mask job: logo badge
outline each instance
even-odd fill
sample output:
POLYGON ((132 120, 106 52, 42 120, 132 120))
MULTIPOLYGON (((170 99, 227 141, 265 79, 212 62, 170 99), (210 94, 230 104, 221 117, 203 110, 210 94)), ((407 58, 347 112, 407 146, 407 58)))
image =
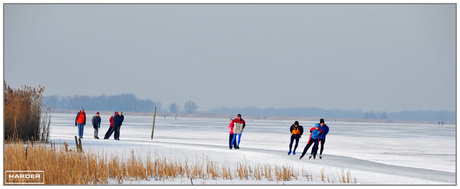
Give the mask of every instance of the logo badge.
POLYGON ((30 185, 44 184, 45 182, 45 176, 44 171, 5 171, 5 184, 13 185, 17 185, 32 184, 30 185))

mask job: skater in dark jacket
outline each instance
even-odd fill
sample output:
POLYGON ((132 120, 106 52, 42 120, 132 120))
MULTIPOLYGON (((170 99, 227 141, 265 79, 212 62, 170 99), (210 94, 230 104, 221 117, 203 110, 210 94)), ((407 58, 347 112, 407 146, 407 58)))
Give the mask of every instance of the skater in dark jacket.
POLYGON ((99 117, 99 113, 98 111, 94 117, 93 115, 92 122, 93 128, 95 129, 94 134, 94 138, 99 139, 98 135, 98 131, 100 127, 101 119, 100 115, 99 117))
POLYGON ((292 145, 295 139, 295 144, 293 152, 293 155, 295 155, 296 148, 298 147, 298 144, 301 137, 304 131, 303 130, 303 126, 299 125, 299 123, 298 121, 294 121, 296 122, 290 127, 291 137, 289 146, 289 150, 288 155, 292 154, 291 153, 292 145))
POLYGON ((113 119, 116 114, 117 116, 117 112, 115 110, 114 115, 112 115, 109 119, 110 125, 108 130, 105 135, 104 139, 109 139, 112 134, 114 131, 114 123, 113 119))
POLYGON ((324 119, 320 119, 320 128, 322 131, 322 135, 321 133, 319 140, 320 138, 320 146, 321 144, 319 158, 322 159, 322 153, 324 149, 325 139, 326 141, 326 135, 327 135, 329 131, 329 127, 324 123, 324 119))
POLYGON ((114 119, 114 132, 115 130, 114 138, 115 140, 119 140, 120 133, 120 129, 123 121, 124 121, 124 115, 123 117, 121 110, 119 113, 118 111, 118 115, 115 115, 113 119, 114 119))
POLYGON ((319 128, 320 126, 317 122, 314 127, 310 129, 311 134, 310 135, 309 141, 308 141, 306 146, 303 151, 301 157, 300 155, 300 159, 302 159, 308 150, 311 145, 314 144, 312 149, 311 154, 309 157, 311 159, 312 155, 316 160, 316 156, 318 148, 319 138, 322 132, 320 128, 319 128))

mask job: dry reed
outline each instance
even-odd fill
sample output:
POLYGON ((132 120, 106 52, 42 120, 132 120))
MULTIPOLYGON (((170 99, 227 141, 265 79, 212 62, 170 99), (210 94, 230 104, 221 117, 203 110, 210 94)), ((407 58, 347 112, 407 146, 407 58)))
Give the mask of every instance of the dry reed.
MULTIPOLYGON (((215 180, 219 179, 232 180, 236 178, 243 180, 262 180, 263 178, 269 181, 289 181, 293 179, 298 180, 298 174, 289 166, 276 166, 273 168, 267 164, 262 166, 258 165, 252 168, 245 163, 237 163, 236 170, 232 171, 226 163, 221 167, 215 162, 208 160, 204 163, 200 162, 190 162, 187 160, 182 163, 177 160, 170 160, 164 157, 156 157, 153 161, 149 154, 145 160, 132 153, 131 157, 126 158, 114 156, 109 159, 106 155, 94 154, 89 151, 83 152, 78 152, 78 150, 65 150, 66 144, 57 149, 55 144, 51 147, 43 143, 38 143, 33 146, 31 141, 25 143, 17 141, 7 141, 4 146, 4 170, 42 170, 46 173, 45 180, 45 184, 58 185, 94 185, 107 184, 110 182, 115 181, 120 184, 128 181, 141 180, 148 180, 152 178, 156 180, 173 180, 178 177, 190 179, 203 179, 201 180, 211 179, 215 180)), ((339 182, 346 183, 353 183, 350 171, 345 172, 342 168, 342 171, 339 182)), ((305 177, 307 181, 313 181, 312 173, 302 170, 301 177, 305 177)), ((325 183, 324 167, 321 171, 321 180, 325 183)), ((335 183, 335 177, 331 180, 327 178, 328 182, 335 183)), ((353 182, 356 183, 356 177, 353 182)))
POLYGON ((42 101, 45 88, 40 86, 38 88, 34 88, 27 86, 23 86, 18 89, 12 89, 4 80, 4 140, 13 139, 19 139, 24 141, 31 140, 39 140, 43 142, 48 142, 50 118, 50 109, 42 110, 42 101))
POLYGON ((324 169, 324 167, 321 171, 321 179, 324 183, 325 182, 324 169))

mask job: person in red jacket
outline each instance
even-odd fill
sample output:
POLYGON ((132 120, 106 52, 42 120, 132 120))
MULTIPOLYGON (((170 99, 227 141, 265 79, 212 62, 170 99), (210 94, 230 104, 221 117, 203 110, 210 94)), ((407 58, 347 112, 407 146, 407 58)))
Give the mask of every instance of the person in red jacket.
POLYGON ((245 127, 245 121, 241 118, 241 114, 238 114, 236 119, 232 120, 231 124, 233 124, 233 130, 234 136, 233 134, 232 144, 235 144, 236 140, 237 135, 238 137, 238 141, 236 146, 235 149, 239 149, 239 145, 241 141, 241 136, 243 131, 245 127))
POLYGON ((233 142, 233 134, 234 136, 233 130, 234 126, 233 121, 234 120, 230 119, 229 130, 229 148, 232 149, 232 145, 236 150, 237 148, 236 143, 233 142))
POLYGON ((118 114, 117 113, 115 110, 114 115, 112 115, 109 119, 110 125, 108 130, 105 135, 104 139, 109 139, 112 134, 114 131, 114 122, 113 117, 118 114))
POLYGON ((86 115, 84 111, 84 110, 83 106, 80 111, 79 113, 78 111, 75 121, 75 126, 78 126, 78 132, 79 138, 83 138, 83 133, 84 127, 86 123, 86 115))

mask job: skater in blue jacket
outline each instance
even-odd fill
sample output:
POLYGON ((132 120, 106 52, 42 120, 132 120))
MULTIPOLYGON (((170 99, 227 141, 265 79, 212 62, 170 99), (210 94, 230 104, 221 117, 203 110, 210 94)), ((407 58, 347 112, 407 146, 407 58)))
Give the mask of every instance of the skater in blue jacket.
POLYGON ((114 133, 115 131, 114 138, 116 140, 121 140, 119 139, 120 133, 120 128, 122 124, 122 123, 124 120, 124 116, 123 116, 121 111, 119 111, 117 116, 116 114, 113 119, 114 121, 114 133))
POLYGON ((329 131, 329 127, 324 123, 324 119, 320 119, 320 128, 322 131, 322 135, 321 133, 319 140, 320 138, 320 146, 321 144, 319 158, 322 159, 322 153, 324 149, 325 139, 326 141, 326 135, 327 135, 329 131))
POLYGON ((310 131, 311 132, 309 140, 300 157, 300 159, 302 159, 308 150, 311 145, 314 144, 312 149, 311 154, 309 157, 310 160, 313 155, 314 160, 315 158, 316 160, 316 156, 318 148, 319 138, 322 132, 320 128, 320 124, 316 123, 315 127, 311 128, 310 131))

